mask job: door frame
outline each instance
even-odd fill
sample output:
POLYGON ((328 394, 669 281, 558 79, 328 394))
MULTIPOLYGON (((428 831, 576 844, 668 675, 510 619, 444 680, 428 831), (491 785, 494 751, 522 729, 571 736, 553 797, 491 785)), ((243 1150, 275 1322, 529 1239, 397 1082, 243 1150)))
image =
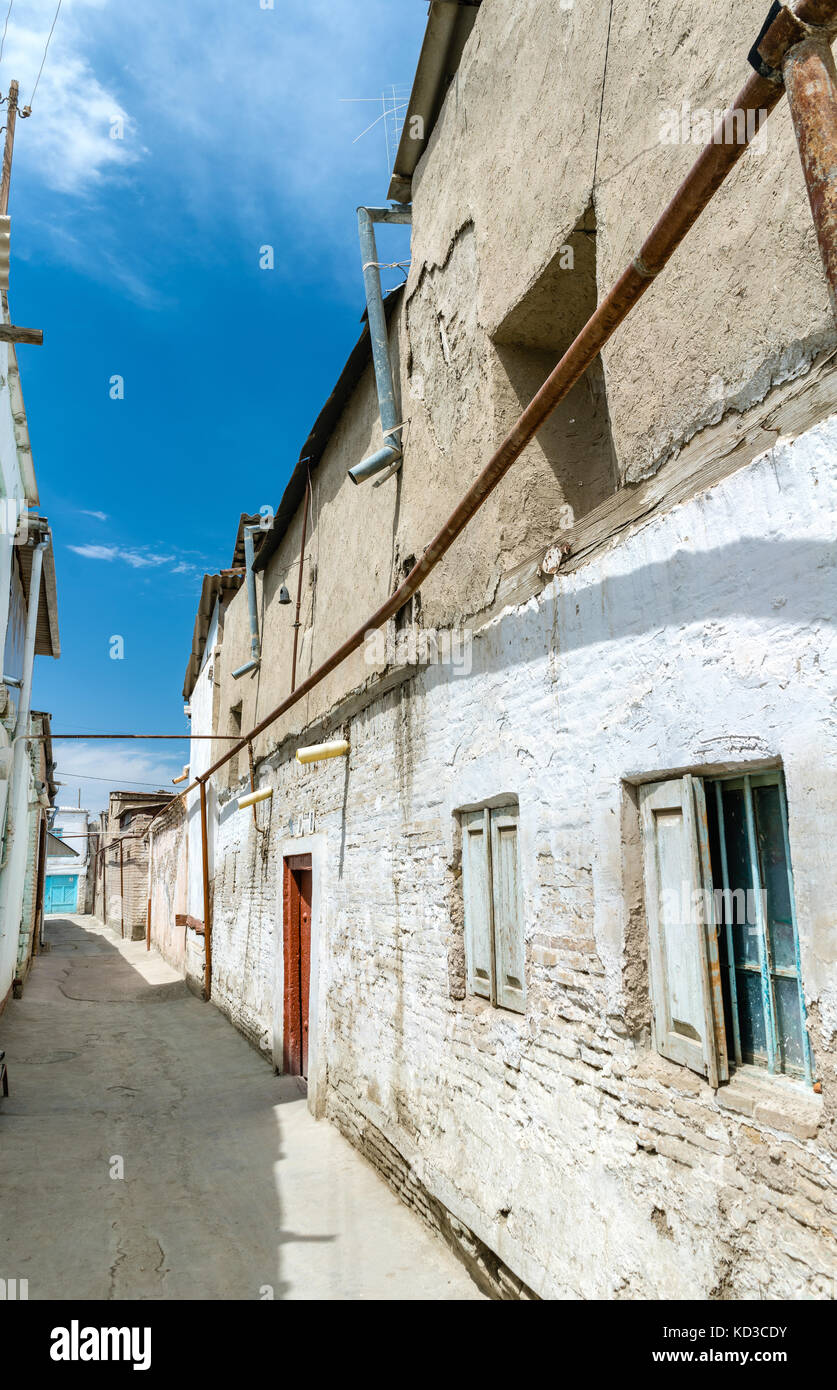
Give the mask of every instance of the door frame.
POLYGON ((284 962, 285 940, 284 905, 285 859, 310 854, 312 875, 311 896, 308 1063, 308 1109, 319 1119, 325 1112, 325 1058, 318 1042, 324 1035, 325 991, 320 984, 324 969, 322 890, 326 860, 326 835, 316 834, 311 836, 284 839, 280 842, 277 868, 274 952, 274 974, 272 1058, 275 1072, 281 1073, 283 1069, 284 1045, 284 962))
POLYGON ((283 958, 285 977, 283 1001, 283 1073, 299 1076, 307 1082, 308 1062, 308 1026, 310 1015, 310 929, 313 865, 310 853, 283 857, 283 958), (303 894, 298 877, 301 873, 308 876, 307 892, 303 894), (302 922, 307 913, 307 932, 302 931, 302 922), (302 969, 307 956, 308 969, 302 969))
POLYGON ((62 914, 73 915, 77 914, 78 902, 80 873, 77 871, 72 874, 51 873, 46 872, 44 876, 44 915, 64 915, 62 914), (52 892, 52 886, 58 881, 65 881, 74 878, 75 884, 74 902, 72 909, 68 909, 63 903, 61 907, 53 908, 47 908, 46 903, 48 894, 52 892), (47 886, 47 880, 51 880, 50 887, 47 886))

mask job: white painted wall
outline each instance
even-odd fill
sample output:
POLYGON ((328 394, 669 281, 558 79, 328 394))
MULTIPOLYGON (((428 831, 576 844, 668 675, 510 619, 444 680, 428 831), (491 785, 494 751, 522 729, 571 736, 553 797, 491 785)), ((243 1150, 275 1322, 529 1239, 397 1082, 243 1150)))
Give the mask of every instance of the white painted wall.
MULTIPOLYGON (((216 650, 218 639, 219 605, 216 601, 207 634, 202 662, 189 703, 191 712, 191 732, 195 735, 213 734, 213 702, 216 650)), ((186 797, 188 846, 187 863, 188 867, 187 914, 202 922, 205 915, 203 888, 200 794, 197 788, 186 797)), ((190 741, 190 782, 211 766, 213 742, 204 738, 190 741)), ((211 878, 214 871, 214 846, 217 806, 215 786, 210 785, 207 791, 208 854, 211 878)), ((198 962, 204 951, 203 938, 187 928, 186 950, 187 968, 190 974, 199 973, 198 962)))
POLYGON ((351 720, 351 758, 305 768, 288 759, 259 773, 277 792, 259 812, 265 837, 230 802, 219 812, 214 853, 213 997, 245 1033, 275 1058, 281 1040, 282 854, 305 850, 286 830, 296 811, 315 810, 316 1064, 312 1100, 355 1138, 379 1131, 403 1154, 424 1186, 540 1294, 551 1297, 822 1297, 834 1270, 835 1156, 820 1120, 833 1095, 837 1004, 837 858, 830 848, 837 811, 837 640, 837 416, 790 443, 785 441, 699 497, 650 518, 521 608, 496 618, 475 640, 471 675, 455 678, 435 667, 351 720), (804 977, 823 1098, 779 1078, 753 1100, 733 1086, 714 1093, 699 1077, 653 1054, 646 1035, 628 1036, 629 976, 637 961, 626 959, 632 852, 622 836, 626 780, 694 769, 710 772, 778 758, 785 768, 804 977), (462 996, 455 808, 507 793, 518 797, 529 998, 523 1016, 462 996))
MULTIPOLYGON (((10 344, 0 343, 0 651, 12 668, 0 673, 20 678, 25 615, 20 582, 14 571, 14 540, 18 515, 36 495, 19 381, 10 344), (19 591, 17 604, 10 603, 14 587, 19 591)), ((26 844, 21 842, 13 864, 9 864, 11 835, 7 833, 16 817, 20 826, 29 820, 28 799, 32 786, 20 787, 15 807, 9 805, 12 770, 11 736, 18 699, 17 688, 4 688, 0 697, 5 707, 0 714, 8 728, 0 726, 0 1007, 7 996, 15 973, 26 866, 26 844)))

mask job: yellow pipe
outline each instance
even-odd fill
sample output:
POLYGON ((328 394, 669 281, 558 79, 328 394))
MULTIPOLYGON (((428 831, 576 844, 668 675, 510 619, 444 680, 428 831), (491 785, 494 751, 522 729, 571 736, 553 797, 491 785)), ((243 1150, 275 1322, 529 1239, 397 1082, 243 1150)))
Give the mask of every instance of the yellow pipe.
POLYGON ((244 809, 263 801, 270 799, 273 795, 273 788, 265 788, 250 793, 238 799, 238 809, 244 809))
POLYGON ((297 760, 303 764, 309 764, 320 760, 344 756, 348 754, 350 747, 349 741, 339 740, 331 742, 298 749, 296 755, 297 760))
POLYGON ((189 775, 189 768, 187 765, 183 770, 182 774, 172 780, 172 784, 176 785, 186 780, 189 775))

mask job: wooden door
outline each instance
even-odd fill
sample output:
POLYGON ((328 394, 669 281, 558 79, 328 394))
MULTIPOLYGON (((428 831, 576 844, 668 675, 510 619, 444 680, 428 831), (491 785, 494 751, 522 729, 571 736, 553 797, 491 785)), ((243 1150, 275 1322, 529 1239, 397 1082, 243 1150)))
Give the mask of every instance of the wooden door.
POLYGON ((287 857, 284 862, 284 1016, 283 1069, 286 1074, 308 1077, 311 901, 312 895, 312 863, 310 854, 287 857))

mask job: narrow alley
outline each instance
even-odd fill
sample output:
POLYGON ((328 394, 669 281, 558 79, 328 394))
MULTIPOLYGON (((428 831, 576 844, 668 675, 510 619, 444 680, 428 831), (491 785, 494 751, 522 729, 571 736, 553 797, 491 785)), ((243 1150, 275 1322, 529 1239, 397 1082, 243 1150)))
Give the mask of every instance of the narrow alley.
POLYGON ((47 952, 36 961, 24 998, 4 1015, 4 1044, 9 1062, 10 1095, 3 1105, 4 1187, 3 1268, 28 1281, 29 1299, 304 1299, 469 1300, 483 1297, 458 1261, 399 1201, 362 1157, 329 1124, 312 1119, 295 1078, 277 1076, 221 1014, 192 995, 175 971, 142 943, 126 941, 91 917, 50 917, 46 927, 47 952))
MULTIPOLYGON (((0 748, 0 1300, 23 1373, 111 1361, 154 1368, 239 1378, 259 1353, 280 1371, 280 1327, 260 1302, 347 1302, 354 1345, 366 1302, 455 1304, 462 1301, 566 1304, 541 1319, 564 1353, 622 1377, 681 1361, 783 1362, 798 1382, 822 1346, 820 1303, 837 1300, 837 606, 837 0, 252 0, 124 6, 112 0, 10 0, 0 27, 0 748)), ((313 1350, 346 1357, 331 1309, 313 1350)))

